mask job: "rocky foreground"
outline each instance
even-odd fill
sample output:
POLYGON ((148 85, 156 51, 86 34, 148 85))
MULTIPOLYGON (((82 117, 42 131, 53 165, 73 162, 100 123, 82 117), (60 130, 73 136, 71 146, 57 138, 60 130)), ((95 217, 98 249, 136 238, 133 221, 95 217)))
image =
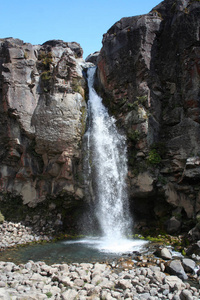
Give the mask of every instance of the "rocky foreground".
MULTIPOLYGON (((179 259, 174 259, 170 251, 163 247, 157 250, 156 256, 145 257, 137 253, 135 257, 123 258, 118 261, 114 261, 111 263, 91 263, 55 264, 50 266, 42 262, 36 262, 30 261, 25 264, 16 265, 12 262, 0 262, 0 299, 4 300, 49 299, 61 299, 65 300, 78 299, 82 300, 87 299, 93 300, 98 299, 110 300, 111 299, 150 299, 148 300, 160 299, 185 300, 200 299, 199 285, 200 283, 200 271, 198 265, 198 256, 193 256, 194 260, 185 258, 179 259), (188 279, 192 279, 194 284, 188 282, 188 279)), ((0 227, 0 244, 1 250, 5 250, 7 247, 48 238, 47 236, 34 234, 29 227, 26 227, 19 223, 4 222, 0 227)))
POLYGON ((107 264, 93 263, 69 264, 56 264, 49 266, 42 262, 37 262, 29 261, 28 263, 18 266, 13 263, 0 262, 0 299, 24 300, 27 299, 60 299, 67 300, 78 299, 82 300, 89 299, 102 299, 106 300, 117 299, 147 299, 151 300, 160 299, 171 299, 176 300, 180 299, 197 300, 200 298, 200 293, 197 288, 191 287, 189 283, 184 282, 176 276, 171 276, 167 275, 161 271, 160 267, 156 266, 144 267, 134 267, 122 269, 113 267, 107 264))

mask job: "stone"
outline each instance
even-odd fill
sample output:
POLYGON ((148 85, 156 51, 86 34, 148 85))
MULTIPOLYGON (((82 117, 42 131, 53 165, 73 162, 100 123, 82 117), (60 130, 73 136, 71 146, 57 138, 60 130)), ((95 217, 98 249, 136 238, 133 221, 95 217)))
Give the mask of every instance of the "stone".
POLYGON ((123 280, 119 280, 116 285, 115 287, 121 289, 125 290, 131 288, 132 286, 131 282, 129 280, 121 279, 123 280))
POLYGON ((170 251, 166 248, 158 248, 155 253, 156 256, 157 254, 157 256, 162 258, 165 259, 169 260, 172 259, 172 255, 170 251))
POLYGON ((169 274, 178 276, 179 278, 183 280, 187 280, 188 278, 188 276, 187 276, 181 263, 180 260, 173 260, 171 261, 170 261, 165 264, 166 268, 166 270, 169 274))
POLYGON ((175 218, 177 217, 172 216, 174 217, 171 217, 168 221, 167 220, 165 224, 167 233, 172 234, 178 233, 180 231, 181 227, 181 223, 180 221, 175 218))
POLYGON ((180 295, 180 299, 183 300, 193 300, 194 299, 192 293, 190 291, 186 290, 182 290, 180 295))
POLYGON ((0 299, 3 300, 11 300, 12 299, 7 290, 6 289, 1 287, 0 290, 0 299))
POLYGON ((174 289, 175 285, 179 291, 180 290, 186 287, 182 280, 176 276, 166 276, 164 282, 165 280, 165 283, 171 288, 169 289, 174 289))
POLYGON ((98 65, 97 64, 98 57, 100 52, 98 51, 95 52, 87 56, 85 60, 86 62, 90 62, 94 64, 94 65, 98 65))
POLYGON ((73 300, 78 296, 78 292, 77 291, 73 289, 70 289, 65 292, 61 294, 61 299, 64 300, 73 300))
POLYGON ((191 260, 193 259, 184 258, 183 260, 182 258, 182 264, 185 271, 185 272, 190 273, 194 273, 195 271, 196 264, 195 261, 191 260))

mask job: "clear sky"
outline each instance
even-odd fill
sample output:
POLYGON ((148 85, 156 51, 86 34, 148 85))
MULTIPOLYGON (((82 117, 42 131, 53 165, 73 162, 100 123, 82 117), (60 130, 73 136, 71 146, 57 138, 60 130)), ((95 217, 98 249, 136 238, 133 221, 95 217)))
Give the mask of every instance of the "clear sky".
POLYGON ((0 0, 0 38, 11 37, 22 39, 24 42, 28 42, 34 44, 41 44, 51 39, 60 39, 66 42, 70 42, 74 41, 79 43, 83 49, 84 53, 84 58, 91 53, 100 50, 102 45, 102 37, 112 25, 123 17, 133 16, 147 13, 155 6, 162 1, 156 0, 33 0, 0 0))

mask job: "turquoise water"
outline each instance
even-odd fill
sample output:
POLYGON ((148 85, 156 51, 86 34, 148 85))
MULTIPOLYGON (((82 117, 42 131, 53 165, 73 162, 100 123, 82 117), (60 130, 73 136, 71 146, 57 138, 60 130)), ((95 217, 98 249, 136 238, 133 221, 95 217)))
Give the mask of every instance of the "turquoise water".
POLYGON ((123 240, 118 243, 112 244, 111 240, 109 242, 103 239, 99 238, 85 238, 87 239, 73 240, 66 240, 55 242, 43 244, 29 245, 10 250, 0 252, 0 261, 11 261, 17 264, 24 263, 28 262, 29 260, 38 261, 43 261, 48 264, 61 263, 71 263, 78 262, 76 263, 87 262, 94 262, 98 261, 101 262, 116 259, 120 257, 125 254, 126 255, 135 251, 142 251, 143 247, 144 247, 146 242, 139 240, 123 240))

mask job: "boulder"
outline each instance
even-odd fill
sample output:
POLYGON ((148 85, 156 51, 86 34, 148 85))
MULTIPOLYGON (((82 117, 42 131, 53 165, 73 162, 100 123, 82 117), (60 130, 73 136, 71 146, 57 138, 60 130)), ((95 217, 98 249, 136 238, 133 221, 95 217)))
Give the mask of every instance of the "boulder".
POLYGON ((193 254, 198 255, 200 256, 200 240, 195 243, 191 245, 187 248, 186 254, 190 256, 193 254))
POLYGON ((182 261, 183 269, 184 267, 185 272, 190 273, 194 273, 195 271, 196 264, 192 259, 184 258, 182 261))
POLYGON ((167 272, 171 275, 175 275, 179 277, 179 278, 183 280, 187 280, 188 278, 187 274, 186 274, 182 265, 180 261, 181 260, 174 260, 167 262, 165 265, 166 272, 167 272))
POLYGON ((181 222, 178 220, 174 217, 174 216, 170 218, 165 224, 167 233, 172 234, 177 234, 180 230, 181 226, 181 222))
POLYGON ((157 254, 157 256, 162 258, 168 260, 172 259, 172 255, 170 251, 166 248, 158 248, 155 253, 156 256, 157 254))
POLYGON ((166 276, 164 282, 172 289, 174 289, 175 285, 179 291, 180 290, 184 288, 185 287, 186 287, 182 280, 176 276, 166 276))

